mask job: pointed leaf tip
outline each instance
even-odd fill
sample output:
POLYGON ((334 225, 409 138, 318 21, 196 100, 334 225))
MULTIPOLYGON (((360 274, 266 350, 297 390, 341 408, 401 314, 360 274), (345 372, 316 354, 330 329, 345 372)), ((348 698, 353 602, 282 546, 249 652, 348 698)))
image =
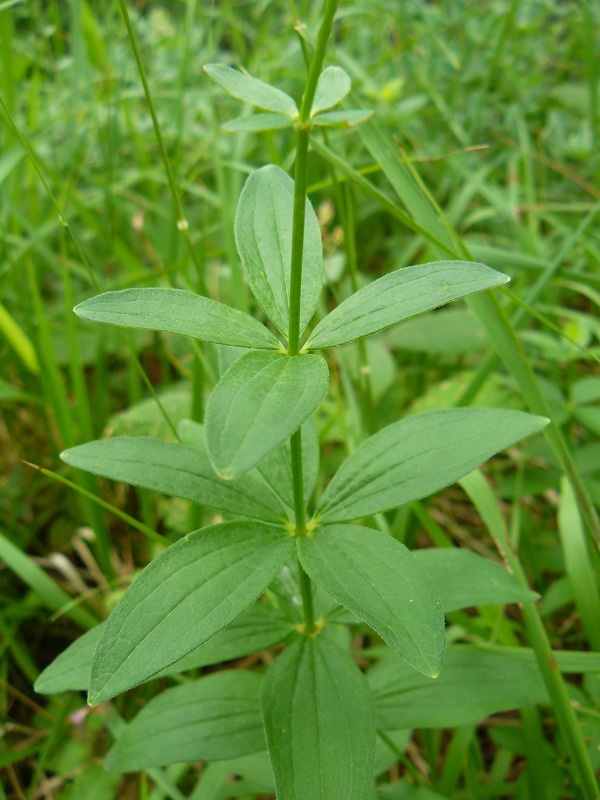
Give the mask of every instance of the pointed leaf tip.
POLYGON ((312 349, 335 347, 378 332, 398 323, 463 297, 501 285, 509 280, 508 276, 480 263, 457 261, 441 261, 401 268, 385 275, 362 288, 345 300, 316 325, 305 347, 312 349))
POLYGON ((235 98, 248 103, 266 111, 270 111, 293 117, 298 116, 298 109, 294 100, 284 92, 237 69, 221 64, 206 64, 203 68, 206 73, 227 92, 235 98))
POLYGON ((136 686, 186 655, 230 624, 258 598, 284 564, 292 551, 293 543, 290 536, 257 523, 240 521, 213 525, 190 534, 170 547, 148 565, 119 601, 105 624, 94 656, 88 703, 96 705, 136 686))
POLYGON ((336 105, 344 99, 350 91, 351 87, 351 80, 349 76, 342 68, 335 66, 325 68, 319 77, 311 110, 311 117, 336 105))
MULTIPOLYGON (((294 181, 280 168, 274 165, 267 165, 253 172, 247 179, 239 199, 235 221, 235 238, 242 265, 252 292, 267 315, 285 337, 288 333, 292 229, 293 225, 294 181)), ((321 232, 315 212, 307 197, 305 218, 300 317, 300 334, 306 328, 317 306, 324 277, 321 232)))
POLYGON ((298 555, 303 567, 311 578, 325 591, 374 629, 403 659, 420 672, 433 676, 440 673, 445 645, 444 617, 441 603, 434 585, 427 573, 409 550, 391 536, 369 528, 353 525, 329 525, 315 531, 312 537, 299 537, 297 543, 298 555))
POLYGON ((322 521, 333 522, 349 521, 392 509, 427 496, 455 482, 496 454, 518 441, 541 431, 547 425, 547 419, 521 411, 484 408, 456 408, 425 412, 410 416, 381 430, 362 443, 341 466, 321 497, 317 511, 322 521))
POLYGON ((174 288, 148 287, 105 292, 84 301, 75 307, 75 313, 82 319, 124 327, 173 333, 217 344, 258 349, 277 350, 279 346, 279 339, 261 323, 251 316, 229 306, 193 292, 174 288))

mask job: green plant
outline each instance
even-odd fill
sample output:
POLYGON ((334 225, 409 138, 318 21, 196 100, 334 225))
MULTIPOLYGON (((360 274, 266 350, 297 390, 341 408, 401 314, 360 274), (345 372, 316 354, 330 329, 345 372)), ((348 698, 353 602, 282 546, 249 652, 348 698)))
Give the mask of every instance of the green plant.
MULTIPOLYGON (((263 750, 266 735, 279 798, 363 798, 373 792, 376 730, 391 724, 376 721, 373 695, 383 697, 399 674, 393 659, 394 678, 385 676, 385 661, 370 687, 351 657, 339 625, 341 607, 369 625, 403 660, 430 679, 442 669, 444 645, 443 615, 456 601, 456 585, 443 594, 444 576, 453 557, 446 553, 437 567, 381 531, 351 523, 417 500, 459 479, 510 444, 543 428, 546 420, 516 411, 463 409, 429 412, 396 422, 364 441, 340 468, 321 496, 313 501, 318 452, 308 420, 327 391, 327 364, 314 350, 334 348, 362 338, 449 301, 506 283, 506 276, 480 264, 455 260, 400 269, 356 292, 327 315, 302 341, 318 302, 322 280, 321 234, 306 195, 306 161, 312 125, 362 122, 364 112, 329 112, 349 90, 348 76, 336 66, 321 70, 336 3, 328 2, 300 109, 287 95, 228 68, 212 66, 206 70, 232 94, 271 112, 230 122, 229 130, 262 130, 294 126, 297 132, 295 181, 273 165, 251 174, 240 198, 235 235, 248 284, 278 334, 246 314, 204 297, 174 289, 136 289, 102 294, 77 306, 78 315, 98 322, 177 333, 211 343, 249 349, 223 375, 209 399, 204 427, 190 421, 179 427, 180 444, 151 439, 115 438, 71 448, 63 455, 65 462, 93 473, 182 497, 237 517, 184 536, 147 566, 104 624, 90 632, 58 666, 64 671, 72 657, 92 703, 100 703, 155 676, 178 673, 280 643, 288 644, 262 679, 258 673, 222 672, 169 690, 150 704, 119 736, 107 764, 118 770, 144 769, 182 760, 233 758, 263 750), (302 597, 302 618, 274 612, 269 604, 253 605, 288 565, 302 597)), ((472 562, 465 606, 478 602, 531 601, 527 590, 497 577, 499 589, 484 601, 474 578, 488 567, 472 562)), ((490 657, 491 669, 512 676, 503 689, 507 709, 527 701, 509 693, 510 684, 518 683, 525 698, 546 698, 530 674, 490 657)), ((464 687, 471 653, 450 653, 446 669, 454 667, 464 687)), ((40 690, 56 690, 56 669, 38 683, 40 690)), ((410 718, 412 724, 440 725, 439 716, 410 718)), ((501 709, 488 696, 475 713, 501 709)), ((462 724, 450 715, 440 724, 462 724)), ((481 655, 478 668, 490 666, 481 655)))

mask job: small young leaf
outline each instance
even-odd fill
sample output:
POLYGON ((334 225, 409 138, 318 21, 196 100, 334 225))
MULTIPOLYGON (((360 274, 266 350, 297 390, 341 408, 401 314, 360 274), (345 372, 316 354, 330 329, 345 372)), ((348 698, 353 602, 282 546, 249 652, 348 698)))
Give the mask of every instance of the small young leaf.
POLYGON ((89 697, 89 704, 96 705, 137 685, 184 656, 229 624, 256 600, 286 561, 293 547, 292 537, 284 533, 252 522, 231 522, 207 527, 184 537, 148 565, 119 601, 106 622, 94 656, 89 697))
POLYGON ((353 128, 369 120, 374 113, 372 110, 352 109, 354 110, 347 110, 328 112, 320 114, 310 121, 313 125, 325 127, 338 127, 353 128))
POLYGON ((461 645, 447 649, 443 670, 436 681, 431 681, 414 671, 395 655, 386 657, 368 673, 368 680, 375 694, 379 727, 383 730, 396 730, 406 728, 453 727, 477 722, 491 714, 528 706, 547 701, 547 693, 537 665, 511 656, 483 651, 473 647, 461 645))
POLYGON ((266 746, 259 699, 262 678, 256 673, 238 670, 230 670, 216 673, 187 684, 168 689, 152 699, 122 732, 107 757, 106 767, 109 771, 124 772, 138 771, 180 762, 210 761, 234 758, 264 750, 266 746))
POLYGON ((481 408, 457 408, 420 413, 389 425, 362 443, 342 465, 320 499, 317 516, 327 522, 353 520, 397 507, 429 495, 453 483, 483 463, 493 455, 517 441, 540 431, 547 425, 548 419, 519 411, 481 408))
POLYGON ((367 623, 403 658, 416 669, 431 677, 435 677, 441 669, 445 644, 444 621, 442 606, 433 582, 407 548, 389 535, 365 527, 345 525, 335 525, 317 529, 311 536, 297 537, 298 554, 302 565, 311 578, 337 601, 367 623))
POLYGON ((328 370, 325 361, 319 356, 300 355, 292 357, 280 353, 250 352, 238 359, 225 373, 211 394, 207 405, 206 420, 206 434, 209 451, 216 470, 221 477, 227 479, 235 478, 253 467, 267 454, 295 432, 309 415, 315 410, 327 391, 328 383, 328 370))
MULTIPOLYGON (((193 650, 187 655, 155 674, 151 680, 246 656, 269 648, 286 640, 293 632, 293 628, 277 611, 261 603, 257 603, 241 615, 227 627, 193 650)), ((35 691, 44 694, 55 694, 71 690, 89 690, 92 665, 95 650, 103 629, 103 622, 77 639, 44 669, 35 684, 35 691)))
POLYGON ((394 271, 374 281, 361 289, 340 304, 316 326, 304 347, 312 349, 337 346, 375 333, 409 318, 465 296, 503 284, 510 280, 507 276, 480 263, 457 261, 442 261, 402 268, 394 271))
POLYGON ((273 490, 255 477, 246 475, 234 481, 224 481, 215 474, 208 454, 182 444, 163 441, 149 437, 115 437, 104 440, 93 441, 64 451, 61 455, 62 460, 71 466, 105 477, 181 498, 240 516, 271 522, 280 522, 285 514, 285 508, 273 490))
POLYGON ((290 117, 275 113, 265 113, 239 117, 225 123, 221 128, 225 131, 234 133, 237 132, 260 132, 288 128, 293 126, 294 122, 290 117))
MULTIPOLYGON (((280 331, 287 336, 288 331, 294 181, 281 169, 270 164, 252 173, 247 180, 239 200, 235 224, 235 233, 238 251, 251 289, 264 311, 280 331)), ((304 238, 301 307, 300 312, 300 333, 305 329, 314 313, 320 295, 323 279, 322 241, 318 221, 307 197, 304 238)))
POLYGON ((420 566, 431 578, 439 594, 443 608, 446 613, 467 607, 491 604, 524 603, 534 602, 538 597, 536 593, 524 587, 504 568, 495 562, 464 549, 456 548, 429 548, 412 551, 412 555, 420 566))
POLYGON ((266 734, 275 777, 278 800, 365 800, 372 797, 374 780, 375 728, 373 700, 364 676, 348 654, 323 637, 303 637, 284 651, 270 667, 264 678, 261 701, 266 734))
POLYGON ((349 76, 342 68, 335 66, 331 66, 322 71, 319 77, 311 110, 311 117, 336 105, 344 99, 350 91, 351 87, 351 80, 349 76))
POLYGON ((74 310, 77 315, 85 319, 125 327, 160 331, 178 334, 213 343, 250 348, 277 350, 280 346, 278 339, 262 324, 247 314, 198 294, 175 288, 142 288, 106 292, 91 298, 77 305, 74 310))
POLYGON ((290 96, 278 89, 243 72, 221 64, 207 64, 203 68, 209 76, 232 96, 266 111, 276 112, 294 118, 298 117, 298 109, 296 103, 290 96))

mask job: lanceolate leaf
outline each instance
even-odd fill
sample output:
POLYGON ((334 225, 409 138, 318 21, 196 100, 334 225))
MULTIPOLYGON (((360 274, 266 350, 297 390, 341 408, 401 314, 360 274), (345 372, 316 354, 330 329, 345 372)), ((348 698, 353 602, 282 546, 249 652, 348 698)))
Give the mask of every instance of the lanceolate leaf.
POLYGON ((350 91, 351 87, 351 80, 348 74, 340 67, 332 66, 325 69, 319 77, 311 110, 311 117, 336 105, 344 99, 350 91))
POLYGON ((123 731, 107 757, 106 768, 111 771, 124 772, 137 771, 178 762, 211 761, 233 758, 264 750, 266 746, 259 700, 261 677, 255 673, 237 670, 219 672, 184 685, 169 689, 152 699, 123 731))
POLYGON ((283 652, 271 666, 264 679, 261 700, 266 734, 275 777, 278 800, 367 800, 372 797, 375 739, 375 726, 373 700, 364 676, 348 654, 323 637, 303 637, 283 652))
MULTIPOLYGON (((234 622, 186 655, 151 677, 157 678, 227 661, 264 650, 287 639, 293 631, 291 625, 275 610, 259 602, 238 617, 234 622)), ((35 691, 45 694, 54 694, 70 690, 89 690, 93 658, 104 624, 99 624, 76 640, 42 672, 35 684, 35 691)))
POLYGON ((509 277, 480 263, 457 261, 441 261, 433 263, 402 268, 386 275, 362 288, 339 305, 317 325, 306 344, 307 348, 334 347, 370 335, 409 318, 462 297, 506 283, 509 277))
POLYGON ((493 455, 519 440, 542 430, 548 419, 519 411, 497 409, 457 408, 417 414, 386 427, 362 443, 342 465, 322 495, 317 512, 318 517, 329 522, 350 520, 367 516, 417 500, 449 485, 470 472, 493 455))
POLYGON ((364 122, 368 121, 374 112, 371 110, 354 109, 356 110, 344 110, 340 111, 326 112, 317 116, 312 120, 312 124, 317 126, 328 127, 340 126, 348 128, 353 128, 364 122))
POLYGON ((175 288, 141 288, 107 292, 88 299, 75 307, 75 313, 85 319, 124 327, 154 330, 178 334, 213 343, 250 348, 277 350, 280 344, 277 338, 260 322, 247 314, 198 294, 175 288))
POLYGON ((70 465, 104 477, 175 496, 237 515, 272 522, 281 521, 284 515, 284 508, 275 493, 256 477, 244 476, 235 481, 224 481, 216 475, 207 453, 182 444, 167 442, 148 437, 116 437, 79 445, 62 453, 61 458, 70 465))
POLYGON ((221 64, 206 64, 204 69, 211 78, 233 97, 263 109, 294 117, 298 116, 298 109, 295 102, 290 96, 278 89, 243 72, 221 64))
POLYGON ((206 434, 209 451, 216 470, 221 477, 227 479, 235 478, 253 467, 267 454, 295 432, 309 415, 315 410, 327 391, 328 383, 328 372, 326 363, 320 356, 312 355, 289 356, 276 353, 250 352, 238 359, 225 373, 211 394, 207 405, 206 422, 206 434))
POLYGON ((345 525, 333 525, 318 529, 311 535, 297 538, 298 554, 303 567, 312 579, 336 600, 370 625, 388 644, 416 669, 431 677, 435 677, 441 669, 445 643, 444 624, 442 606, 433 582, 407 548, 389 535, 365 527, 345 525))
POLYGON ((281 129, 293 126, 294 122, 290 117, 275 113, 270 113, 266 114, 258 114, 247 116, 238 117, 225 123, 222 127, 223 130, 230 132, 257 132, 281 129))
POLYGON ((442 671, 436 681, 431 681, 414 671, 393 654, 385 658, 368 673, 368 679, 375 695, 378 715, 378 726, 383 730, 414 728, 452 727, 476 722, 494 713, 530 706, 547 700, 547 694, 537 666, 531 661, 526 662, 501 653, 491 653, 467 646, 448 647, 442 671))
POLYGON ((184 537, 148 565, 118 603, 106 623, 94 656, 89 702, 96 705, 140 683, 181 658, 229 624, 256 600, 284 564, 294 545, 289 535, 251 522, 230 522, 205 528, 184 537))
MULTIPOLYGON (((284 335, 288 335, 292 226, 294 182, 280 167, 269 165, 251 173, 240 196, 235 223, 235 233, 238 251, 252 291, 265 312, 284 335)), ((304 330, 313 315, 320 295, 323 279, 322 246, 319 224, 310 203, 307 198, 304 237, 301 307, 300 312, 300 333, 304 330)))
POLYGON ((453 548, 428 548, 411 552, 413 557, 424 571, 429 574, 441 599, 443 609, 446 613, 460 609, 478 605, 533 602, 539 597, 536 593, 522 586, 505 568, 494 562, 465 549, 453 548))

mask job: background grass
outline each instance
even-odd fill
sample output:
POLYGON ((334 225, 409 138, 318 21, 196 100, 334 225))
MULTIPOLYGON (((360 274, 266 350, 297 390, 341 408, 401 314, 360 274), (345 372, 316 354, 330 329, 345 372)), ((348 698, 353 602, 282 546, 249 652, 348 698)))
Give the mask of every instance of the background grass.
MULTIPOLYGON (((121 780, 98 766, 117 712, 85 709, 82 696, 37 697, 30 686, 40 670, 78 634, 106 615, 132 576, 154 553, 152 541, 91 494, 172 539, 199 525, 199 512, 184 503, 68 471, 57 458, 63 448, 109 433, 172 435, 166 419, 201 418, 205 394, 232 357, 226 350, 194 349, 185 339, 134 332, 124 335, 79 321, 72 305, 102 289, 169 284, 199 290, 242 308, 256 310, 240 276, 232 226, 238 194, 248 171, 269 161, 289 169, 294 152, 291 132, 233 137, 218 128, 240 109, 204 76, 200 65, 216 60, 241 66, 297 96, 305 73, 301 36, 313 41, 321 3, 239 2, 138 3, 129 8, 176 188, 190 232, 177 230, 178 212, 118 2, 0 2, 0 95, 2 99, 0 190, 0 478, 1 705, 4 722, 0 753, 7 797, 231 797, 228 766, 175 767, 121 780), (51 471, 77 483, 86 496, 57 481, 51 471)), ((373 0, 342 3, 327 63, 340 64, 353 76, 355 102, 374 111, 381 138, 368 130, 334 132, 320 142, 336 154, 336 167, 316 151, 310 157, 310 194, 322 224, 328 283, 321 313, 359 284, 399 267, 440 257, 431 240, 441 229, 426 189, 474 257, 512 275, 511 294, 498 296, 532 364, 547 403, 593 501, 600 500, 599 253, 599 12, 595 3, 542 0, 425 3, 373 0), (425 236, 406 226, 402 210, 423 227, 425 236), (534 304, 535 317, 516 302, 534 304)), ((497 360, 476 316, 460 303, 452 308, 408 323, 360 348, 347 347, 333 368, 332 391, 319 413, 323 483, 363 435, 412 411, 463 403, 525 407, 515 379, 497 360)), ((553 648, 582 651, 598 647, 599 609, 588 587, 597 585, 597 558, 555 454, 541 437, 494 461, 487 469, 531 585, 542 595, 540 608, 553 648)), ((420 731, 387 762, 382 778, 425 778, 446 797, 569 798, 551 708, 529 709, 454 731, 420 731)), ((409 546, 458 544, 493 557, 493 541, 463 491, 455 486, 434 499, 376 520, 409 546)), ((449 637, 513 646, 528 644, 519 610, 490 607, 449 615, 449 637)), ((591 671, 569 683, 595 768, 599 767, 600 677, 591 671)), ((259 780, 246 765, 241 797, 259 797, 259 780)), ((127 717, 152 690, 146 687, 116 705, 127 717)), ((372 643, 359 633, 357 647, 372 643)))

